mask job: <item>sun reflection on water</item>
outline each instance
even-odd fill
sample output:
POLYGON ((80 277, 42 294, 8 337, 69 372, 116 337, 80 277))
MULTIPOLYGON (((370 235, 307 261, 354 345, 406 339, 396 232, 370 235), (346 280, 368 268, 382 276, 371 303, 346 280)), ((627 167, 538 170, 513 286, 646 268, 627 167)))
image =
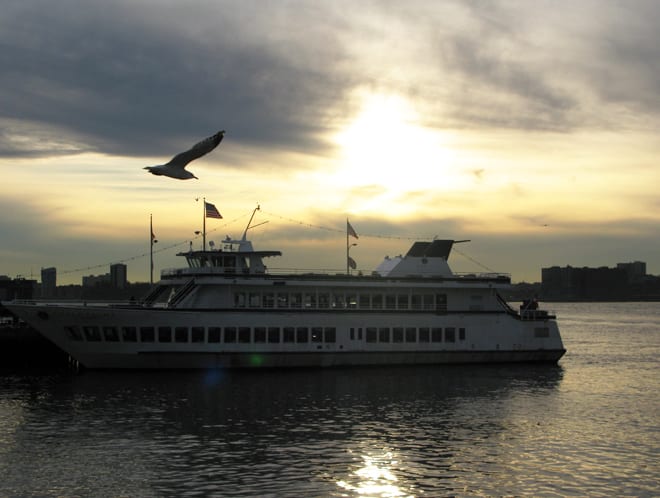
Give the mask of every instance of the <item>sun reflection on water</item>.
POLYGON ((398 479, 391 469, 397 466, 398 462, 392 452, 386 452, 379 456, 361 455, 362 461, 362 466, 353 472, 350 480, 355 482, 351 483, 344 480, 337 481, 337 485, 341 488, 361 496, 378 497, 391 497, 414 496, 405 492, 397 483, 398 479))

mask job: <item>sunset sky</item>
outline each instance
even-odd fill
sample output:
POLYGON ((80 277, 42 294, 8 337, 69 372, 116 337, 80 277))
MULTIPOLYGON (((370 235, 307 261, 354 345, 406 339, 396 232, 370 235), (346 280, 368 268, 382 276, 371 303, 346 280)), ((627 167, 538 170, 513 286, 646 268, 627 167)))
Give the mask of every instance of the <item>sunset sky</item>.
POLYGON ((361 270, 370 273, 385 255, 403 254, 414 240, 471 239, 449 258, 454 271, 509 271, 514 281, 540 281, 542 266, 616 266, 617 262, 646 261, 648 274, 660 274, 660 2, 654 0, 450 1, 164 1, 0 0, 0 171, 3 175, 0 202, 0 275, 40 278, 41 267, 57 267, 59 284, 80 283, 83 275, 107 273, 111 263, 126 262, 130 282, 149 280, 149 216, 154 215, 156 272, 182 263, 174 254, 201 245, 202 197, 215 204, 225 219, 207 221, 208 240, 241 235, 254 207, 261 206, 254 223, 269 222, 248 232, 257 249, 283 251, 282 258, 266 260, 271 268, 345 269, 346 218, 361 236, 350 252, 361 270), (166 163, 173 155, 224 128, 226 138, 216 150, 188 166, 199 179, 183 181, 151 175, 142 167, 166 163))

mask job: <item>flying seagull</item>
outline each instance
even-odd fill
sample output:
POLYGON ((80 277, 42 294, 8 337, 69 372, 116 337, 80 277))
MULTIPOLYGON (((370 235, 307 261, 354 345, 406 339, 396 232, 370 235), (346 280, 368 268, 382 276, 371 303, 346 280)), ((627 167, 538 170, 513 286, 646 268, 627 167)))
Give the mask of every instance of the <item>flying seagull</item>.
POLYGON ((148 166, 144 168, 154 175, 163 176, 184 180, 193 178, 198 179, 195 175, 185 169, 188 163, 199 158, 215 149, 223 139, 225 131, 223 130, 201 141, 188 150, 175 155, 168 163, 162 165, 152 166, 148 166))

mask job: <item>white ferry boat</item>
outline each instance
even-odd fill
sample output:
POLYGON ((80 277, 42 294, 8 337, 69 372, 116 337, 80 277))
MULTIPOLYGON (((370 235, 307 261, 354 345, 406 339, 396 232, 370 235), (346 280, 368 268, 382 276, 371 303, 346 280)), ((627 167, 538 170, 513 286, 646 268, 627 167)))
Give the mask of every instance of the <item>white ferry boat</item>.
POLYGON ((88 369, 166 369, 288 367, 509 362, 557 362, 565 352, 554 315, 539 309, 513 309, 498 293, 510 285, 510 276, 503 274, 454 275, 447 262, 455 240, 415 242, 404 257, 386 258, 371 275, 304 273, 277 274, 268 272, 263 259, 282 255, 279 251, 255 251, 245 232, 241 239, 226 238, 219 249, 182 252, 188 267, 162 271, 161 280, 141 302, 118 305, 84 304, 72 305, 17 301, 3 304, 88 369))

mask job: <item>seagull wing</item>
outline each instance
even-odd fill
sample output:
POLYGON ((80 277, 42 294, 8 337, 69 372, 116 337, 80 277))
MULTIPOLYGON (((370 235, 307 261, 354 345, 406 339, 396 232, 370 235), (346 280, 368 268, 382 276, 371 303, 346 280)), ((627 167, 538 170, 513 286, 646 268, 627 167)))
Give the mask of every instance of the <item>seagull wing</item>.
POLYGON ((224 130, 223 130, 210 137, 207 138, 199 142, 187 151, 179 153, 170 160, 166 165, 169 166, 183 169, 190 162, 210 152, 216 148, 222 140, 224 136, 224 130))

